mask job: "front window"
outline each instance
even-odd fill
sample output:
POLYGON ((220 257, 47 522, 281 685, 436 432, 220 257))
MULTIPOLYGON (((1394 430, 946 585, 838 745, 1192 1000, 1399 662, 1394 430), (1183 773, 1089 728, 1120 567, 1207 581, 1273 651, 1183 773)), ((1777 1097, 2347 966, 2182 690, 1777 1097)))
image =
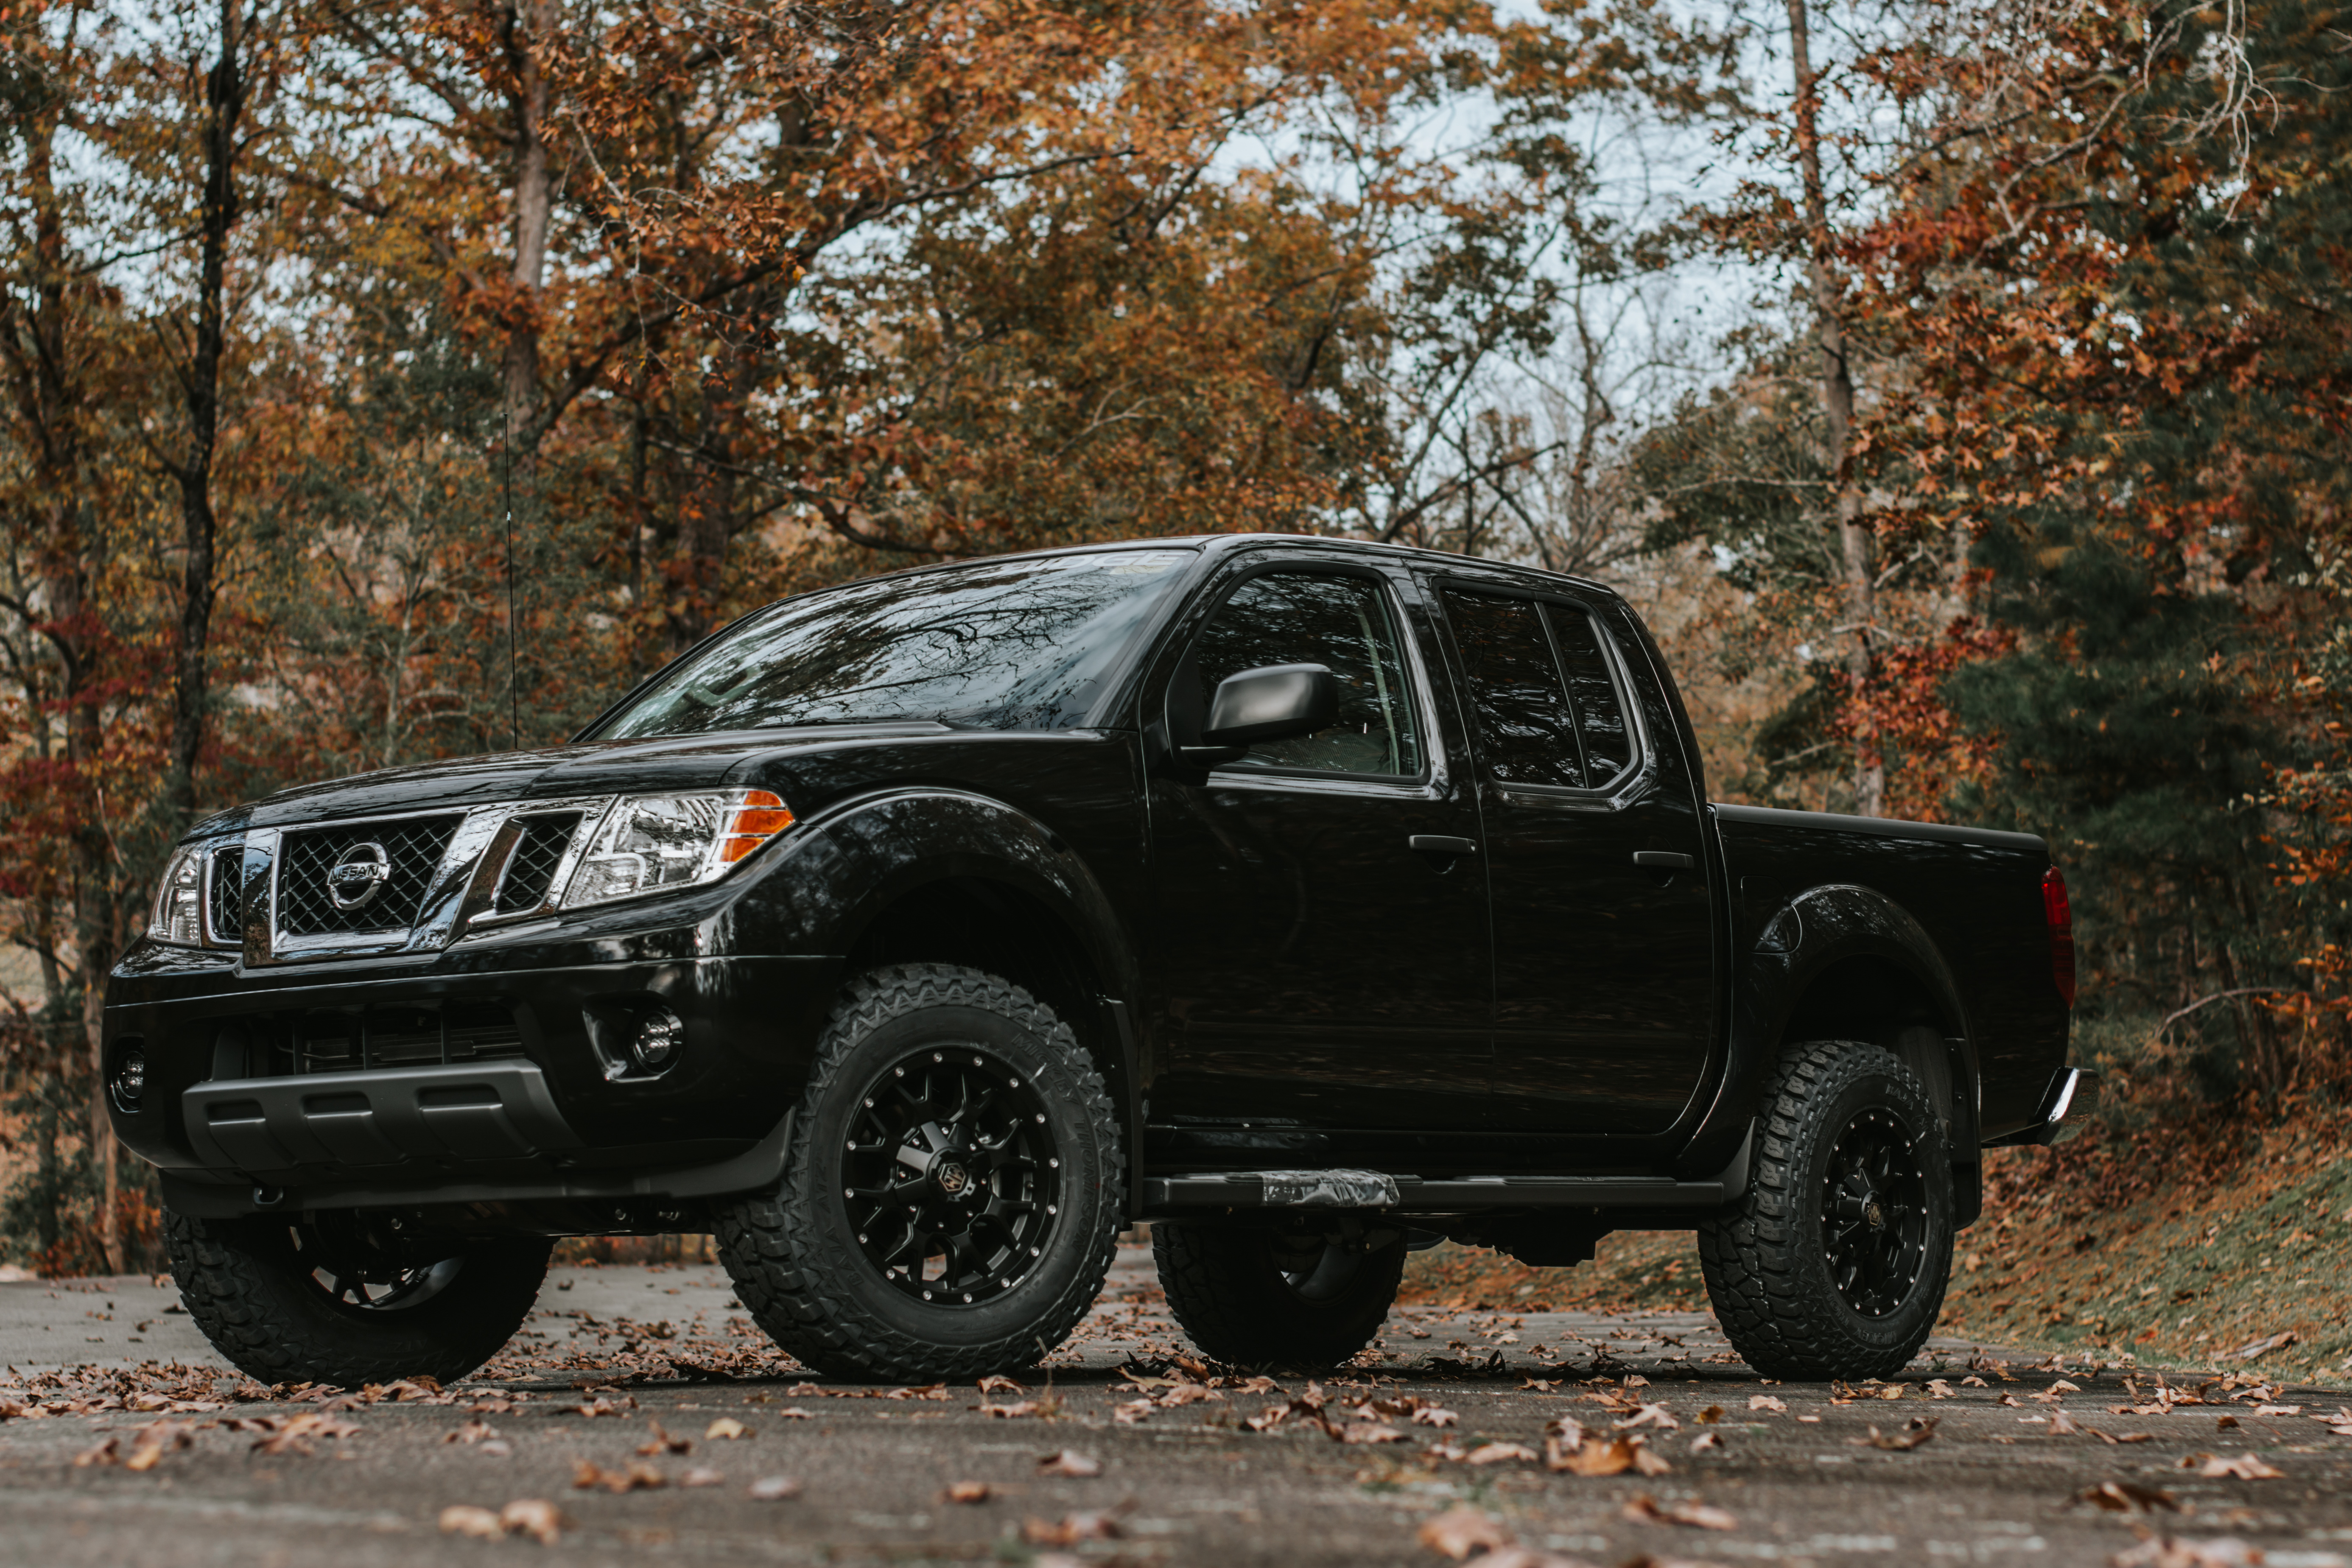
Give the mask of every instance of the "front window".
POLYGON ((597 731, 598 739, 628 739, 818 724, 915 720, 994 730, 1057 730, 1079 725, 1098 698, 1122 647, 1196 553, 1189 549, 1107 551, 1012 559, 879 579, 786 602, 749 619, 719 642, 665 671, 655 686, 597 731))

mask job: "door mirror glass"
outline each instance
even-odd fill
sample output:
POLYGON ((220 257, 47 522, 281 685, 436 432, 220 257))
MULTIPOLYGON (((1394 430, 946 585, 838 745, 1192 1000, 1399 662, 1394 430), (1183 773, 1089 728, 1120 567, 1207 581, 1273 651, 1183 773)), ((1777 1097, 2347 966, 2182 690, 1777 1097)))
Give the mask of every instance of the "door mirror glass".
POLYGON ((1218 686, 1201 740, 1211 747, 1241 747, 1310 735, 1336 722, 1338 709, 1338 682, 1332 671, 1318 663, 1268 667, 1227 677, 1218 686))

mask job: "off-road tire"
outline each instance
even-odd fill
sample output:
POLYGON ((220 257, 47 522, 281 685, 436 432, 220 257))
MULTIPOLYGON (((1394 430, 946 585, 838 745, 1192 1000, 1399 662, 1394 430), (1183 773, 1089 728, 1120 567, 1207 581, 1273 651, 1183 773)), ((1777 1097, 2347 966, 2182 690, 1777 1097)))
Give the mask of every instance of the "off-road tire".
POLYGON ((331 1300, 311 1279, 309 1262, 292 1246, 286 1219, 202 1219, 165 1211, 164 1228, 172 1269, 190 1317, 215 1348, 238 1369, 264 1384, 318 1383, 351 1388, 426 1375, 446 1384, 478 1369, 508 1343, 531 1310, 546 1272, 552 1242, 536 1237, 497 1237, 453 1244, 460 1268, 436 1294, 397 1310, 364 1310, 331 1300))
POLYGON ((1866 1042, 1821 1041, 1792 1046, 1767 1084, 1747 1194, 1698 1232, 1703 1273, 1721 1326, 1737 1353, 1763 1375, 1793 1381, 1894 1376, 1916 1354, 1933 1330, 1948 1284, 1954 1236, 1950 1151, 1933 1101, 1916 1076, 1889 1053, 1866 1042), (1860 1311, 1839 1289, 1830 1258, 1826 1185, 1839 1139, 1867 1111, 1892 1117, 1906 1135, 1917 1168, 1924 1229, 1916 1278, 1878 1314, 1860 1311))
POLYGON ((1406 1249, 1402 1236, 1368 1252, 1349 1255, 1353 1270, 1320 1299, 1308 1299, 1286 1279, 1276 1256, 1277 1240, 1270 1231, 1160 1221, 1151 1227, 1155 1261, 1171 1311, 1193 1344, 1213 1360, 1244 1367, 1277 1365, 1313 1372, 1344 1363, 1372 1342, 1398 1295, 1406 1249))
POLYGON ((878 967, 848 981, 823 1035, 793 1120, 784 1172, 777 1187, 719 1205, 714 1226, 721 1258, 751 1316, 780 1347, 810 1368, 841 1380, 885 1382, 967 1381, 1035 1364, 1066 1339, 1100 1293, 1123 1222, 1124 1162, 1113 1104, 1097 1065, 1057 1014, 1016 984, 974 969, 935 963, 878 967), (908 1052, 932 1043, 976 1045, 1025 1075, 1042 1101, 1058 1165, 1058 1215, 1034 1264, 1000 1294, 971 1305, 910 1300, 861 1248, 845 1197, 843 1151, 867 1082, 908 1052))

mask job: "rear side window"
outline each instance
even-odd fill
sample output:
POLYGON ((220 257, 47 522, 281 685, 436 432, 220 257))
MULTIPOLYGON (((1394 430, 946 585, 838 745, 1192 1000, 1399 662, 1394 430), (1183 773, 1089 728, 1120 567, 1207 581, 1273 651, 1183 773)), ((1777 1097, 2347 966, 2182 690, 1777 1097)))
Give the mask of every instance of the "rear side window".
POLYGON ((1562 604, 1495 596, 1450 588, 1444 592, 1449 618, 1464 664, 1468 694, 1487 772, 1497 783, 1591 789, 1607 788, 1633 765, 1633 745, 1620 690, 1601 630, 1588 612, 1562 604))
POLYGON ((1203 629, 1175 679, 1196 684, 1171 707, 1204 716, 1220 681, 1248 669, 1296 663, 1321 664, 1333 670, 1339 688, 1338 722, 1316 734, 1256 745, 1242 760, 1221 767, 1412 776, 1422 773, 1420 748, 1396 628, 1385 595, 1376 581, 1351 575, 1279 571, 1251 577, 1238 586, 1203 629))

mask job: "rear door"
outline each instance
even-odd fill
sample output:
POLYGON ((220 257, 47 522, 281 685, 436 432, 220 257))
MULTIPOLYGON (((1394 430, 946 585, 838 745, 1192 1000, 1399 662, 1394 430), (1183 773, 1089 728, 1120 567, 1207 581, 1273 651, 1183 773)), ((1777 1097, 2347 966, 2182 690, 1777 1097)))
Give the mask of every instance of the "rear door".
POLYGON ((1474 731, 1494 936, 1495 1110, 1498 1127, 1571 1134, 1659 1132, 1670 1125, 1700 1082, 1712 1037, 1715 998, 1712 912, 1696 783, 1645 659, 1610 623, 1622 610, 1607 602, 1444 581, 1441 592, 1474 731))
POLYGON ((1341 686, 1339 722, 1313 736, 1265 745, 1204 773, 1160 769, 1149 793, 1156 914, 1150 960, 1166 1010, 1167 1059, 1152 1088, 1153 1121, 1237 1123, 1250 1128, 1465 1130, 1486 1125, 1490 1067, 1485 884, 1475 864, 1476 808, 1460 770, 1446 765, 1424 667, 1403 616, 1403 574, 1286 550, 1237 567, 1209 589, 1203 616, 1147 698, 1175 731, 1198 721, 1220 679, 1245 669, 1295 662, 1328 665, 1341 686), (1412 847, 1415 838, 1452 841, 1458 850, 1412 847))

